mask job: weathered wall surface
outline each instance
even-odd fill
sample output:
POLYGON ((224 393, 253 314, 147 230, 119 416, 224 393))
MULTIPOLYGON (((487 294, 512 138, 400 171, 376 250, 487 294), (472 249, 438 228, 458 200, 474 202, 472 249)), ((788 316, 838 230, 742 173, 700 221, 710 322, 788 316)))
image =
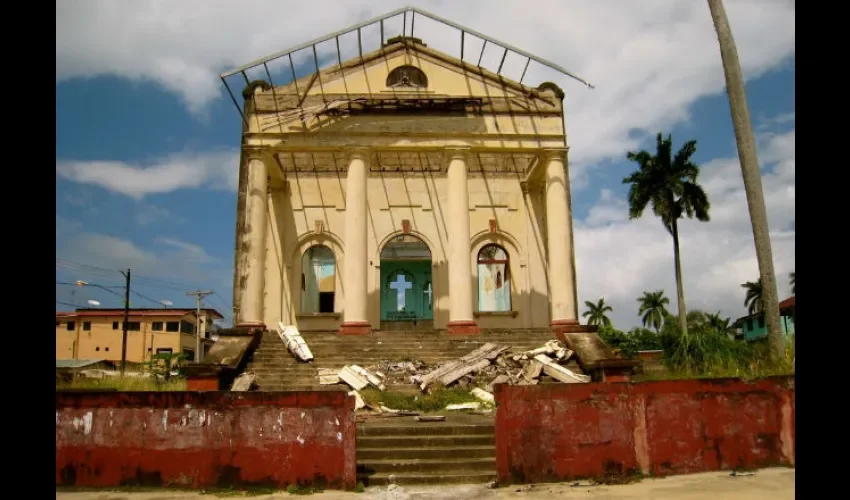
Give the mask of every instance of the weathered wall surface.
MULTIPOLYGON (((297 325, 302 330, 336 329, 341 321, 345 303, 342 279, 345 262, 344 227, 345 223, 344 192, 345 178, 306 176, 290 179, 288 192, 273 193, 271 197, 271 214, 266 254, 265 301, 265 323, 273 328, 280 321, 297 325), (340 315, 335 318, 300 316, 300 293, 301 261, 306 250, 317 244, 323 244, 333 251, 337 265, 334 310, 340 315)), ((487 177, 476 176, 469 179, 470 257, 474 309, 478 309, 477 256, 480 248, 489 243, 500 244, 509 254, 511 275, 511 310, 516 312, 516 316, 479 317, 479 324, 485 328, 543 328, 549 326, 548 293, 545 271, 545 241, 540 237, 545 231, 535 216, 533 195, 523 195, 519 180, 514 176, 487 177), (490 220, 496 221, 497 232, 490 232, 490 220)), ((390 238, 402 234, 402 221, 409 221, 411 233, 424 241, 431 249, 434 295, 434 323, 437 328, 446 328, 450 299, 447 255, 448 247, 447 179, 442 177, 375 176, 368 178, 367 188, 369 201, 367 225, 369 304, 369 321, 376 326, 380 324, 380 251, 390 238)))
POLYGON ((140 485, 200 487, 263 484, 284 487, 289 484, 321 484, 331 488, 352 488, 355 484, 356 473, 353 398, 342 392, 320 392, 288 393, 56 393, 56 485, 106 487, 126 485, 140 485))
POLYGON ((669 381, 632 384, 591 384, 524 386, 497 385, 495 395, 498 406, 496 420, 497 470, 499 482, 520 483, 633 474, 664 475, 794 464, 794 380, 790 377, 777 377, 750 383, 735 379, 704 381, 669 381))

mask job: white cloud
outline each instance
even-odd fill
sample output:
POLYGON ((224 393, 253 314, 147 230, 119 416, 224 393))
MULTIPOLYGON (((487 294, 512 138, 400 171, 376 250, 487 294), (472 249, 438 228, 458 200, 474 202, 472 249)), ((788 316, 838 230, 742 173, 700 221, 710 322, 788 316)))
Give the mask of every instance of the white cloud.
MULTIPOLYGON (((640 220, 627 221, 627 203, 604 189, 599 200, 585 220, 575 222, 576 259, 581 309, 585 300, 595 301, 602 296, 614 307, 612 319, 619 328, 628 328, 638 325, 637 298, 644 291, 664 290, 671 301, 671 313, 677 311, 672 239, 649 209, 640 220)), ((742 283, 757 279, 759 274, 740 166, 737 158, 716 159, 702 166, 700 181, 711 200, 711 221, 706 223, 690 220, 682 221, 680 239, 686 303, 688 309, 699 309, 711 312, 719 311, 734 318, 745 314, 742 283)), ((790 294, 787 275, 795 269, 795 232, 791 229, 795 216, 795 130, 759 141, 766 145, 758 151, 764 167, 762 181, 771 232, 771 242, 780 300, 790 294)))
MULTIPOLYGON (((638 148, 640 138, 629 130, 657 131, 689 118, 688 107, 700 97, 723 91, 724 80, 715 33, 706 3, 692 0, 609 0, 601 2, 551 0, 535 2, 533 9, 521 2, 480 0, 460 2, 412 1, 420 7, 552 61, 593 82, 598 88, 592 91, 549 70, 530 67, 526 83, 553 80, 567 90, 567 117, 574 187, 583 186, 585 168, 605 158, 620 158, 624 151, 638 148)), ((56 66, 57 82, 76 77, 116 75, 138 81, 151 81, 180 96, 192 112, 201 112, 211 100, 225 99, 218 76, 219 72, 335 31, 407 4, 406 0, 326 2, 255 0, 248 7, 238 2, 216 0, 168 2, 150 1, 116 2, 109 0, 57 2, 56 66)), ((795 6, 793 0, 758 1, 725 0, 746 78, 754 78, 795 54, 795 6)), ((417 17, 415 34, 433 47, 455 55, 459 53, 458 33, 417 17)), ((525 60, 509 55, 503 73, 517 79, 525 60)), ((343 58, 356 54, 356 37, 342 40, 343 58)), ((502 53, 487 50, 483 60, 488 67, 497 66, 502 53)), ((478 44, 468 36, 466 59, 477 60, 478 44)), ((166 189, 151 176, 146 177, 151 189, 166 189)), ((319 47, 325 54, 335 53, 334 43, 319 47)), ((307 60, 308 50, 296 55, 296 61, 307 60)), ((363 35, 376 41, 375 29, 363 35)), ((106 162, 101 169, 117 171, 106 162)))
POLYGON ((231 151, 193 154, 187 153, 175 154, 147 165, 135 165, 117 161, 57 161, 56 169, 58 175, 76 182, 95 185, 141 200, 147 195, 171 192, 180 189, 206 187, 217 189, 235 190, 237 185, 238 169, 238 153, 231 151))
MULTIPOLYGON (((232 288, 232 261, 211 256, 202 246, 173 237, 158 237, 146 248, 132 240, 107 234, 83 231, 80 224, 57 215, 57 236, 56 255, 62 262, 71 264, 57 266, 57 281, 74 281, 78 279, 107 286, 123 285, 123 280, 117 270, 130 268, 132 272, 132 289, 157 300, 166 298, 178 305, 194 305, 192 299, 185 296, 185 292, 195 288, 213 288, 218 294, 215 307, 222 309, 220 301, 229 302, 232 288), (64 280, 58 280, 60 273, 69 277, 64 280)), ((57 300, 65 296, 70 290, 57 287, 57 300)), ((132 300, 152 306, 149 300, 134 296, 132 300)), ((114 297, 103 295, 114 303, 114 297)))
POLYGON ((176 217, 167 209, 153 205, 142 203, 136 204, 135 213, 135 219, 138 224, 144 226, 152 224, 161 220, 169 220, 175 222, 182 222, 182 219, 176 217))

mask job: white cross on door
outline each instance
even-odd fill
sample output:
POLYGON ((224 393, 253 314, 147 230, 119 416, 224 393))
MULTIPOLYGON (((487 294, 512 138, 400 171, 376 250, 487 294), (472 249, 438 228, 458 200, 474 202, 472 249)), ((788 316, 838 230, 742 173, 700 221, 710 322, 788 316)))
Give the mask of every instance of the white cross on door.
POLYGON ((397 311, 404 311, 406 304, 406 291, 413 286, 412 282, 407 281, 405 276, 400 273, 396 277, 396 281, 390 283, 390 288, 397 291, 397 311))

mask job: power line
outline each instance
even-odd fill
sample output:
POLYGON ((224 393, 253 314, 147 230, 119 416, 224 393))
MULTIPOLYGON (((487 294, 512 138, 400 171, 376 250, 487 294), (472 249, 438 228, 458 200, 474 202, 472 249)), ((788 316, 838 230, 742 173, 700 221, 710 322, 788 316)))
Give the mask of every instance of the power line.
MULTIPOLYGON (((119 270, 108 269, 96 266, 78 263, 58 258, 56 258, 57 265, 67 268, 87 271, 93 273, 99 273, 107 275, 116 279, 120 276, 123 276, 119 270)), ((135 282, 144 282, 152 284, 157 284, 163 287, 169 287, 177 289, 181 291, 193 287, 185 283, 180 283, 150 276, 136 275, 133 278, 135 282)))
POLYGON ((75 308, 75 309, 79 307, 77 304, 74 304, 57 300, 56 303, 62 305, 75 308))

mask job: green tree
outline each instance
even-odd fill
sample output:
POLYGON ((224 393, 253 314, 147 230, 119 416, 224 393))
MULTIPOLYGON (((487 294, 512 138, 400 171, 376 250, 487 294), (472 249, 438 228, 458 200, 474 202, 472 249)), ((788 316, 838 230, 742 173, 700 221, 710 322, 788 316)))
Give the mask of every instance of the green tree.
POLYGON ((612 312, 613 310, 611 306, 605 303, 605 298, 600 298, 598 302, 595 304, 589 301, 585 301, 585 305, 589 309, 582 314, 583 317, 587 318, 587 325, 606 326, 610 326, 611 324, 610 318, 607 317, 606 312, 612 312))
POLYGON ((690 160, 696 150, 696 141, 692 140, 686 142, 674 156, 672 149, 672 138, 669 134, 665 140, 660 132, 656 139, 656 151, 654 155, 644 150, 637 152, 627 152, 627 158, 638 165, 638 169, 622 181, 630 186, 628 198, 630 219, 640 218, 647 206, 651 205, 653 213, 658 217, 673 239, 675 273, 677 288, 679 327, 682 335, 687 336, 687 319, 681 267, 678 220, 685 216, 705 222, 709 220, 710 203, 705 192, 697 182, 699 167, 690 160))
POLYGON ((795 272, 791 272, 789 275, 789 283, 791 287, 792 296, 793 295, 795 295, 795 272))
POLYGON ((721 333, 726 334, 730 333, 731 329, 731 318, 724 318, 720 315, 720 311, 716 313, 706 315, 707 322, 706 323, 708 327, 717 332, 721 333))
POLYGON ((637 299, 640 304, 638 313, 641 317, 643 326, 653 328, 659 333, 665 319, 669 314, 666 307, 669 303, 669 299, 665 297, 663 289, 655 292, 644 292, 643 296, 637 299))
POLYGON ((763 287, 761 277, 755 282, 747 282, 741 285, 746 291, 744 304, 747 308, 750 315, 756 314, 765 311, 765 304, 763 298, 763 287))
POLYGON ((708 316, 705 312, 698 310, 693 310, 688 312, 687 316, 687 320, 689 331, 692 331, 696 329, 703 329, 708 323, 708 316))
POLYGON ((777 287, 775 277, 768 223, 762 185, 760 168, 747 101, 743 76, 736 46, 722 0, 707 0, 708 5, 717 36, 726 83, 726 87, 735 134, 738 153, 754 239, 754 244, 761 278, 764 282, 763 299, 766 310, 766 322, 771 359, 777 362, 785 356, 785 340, 780 328, 777 287))

